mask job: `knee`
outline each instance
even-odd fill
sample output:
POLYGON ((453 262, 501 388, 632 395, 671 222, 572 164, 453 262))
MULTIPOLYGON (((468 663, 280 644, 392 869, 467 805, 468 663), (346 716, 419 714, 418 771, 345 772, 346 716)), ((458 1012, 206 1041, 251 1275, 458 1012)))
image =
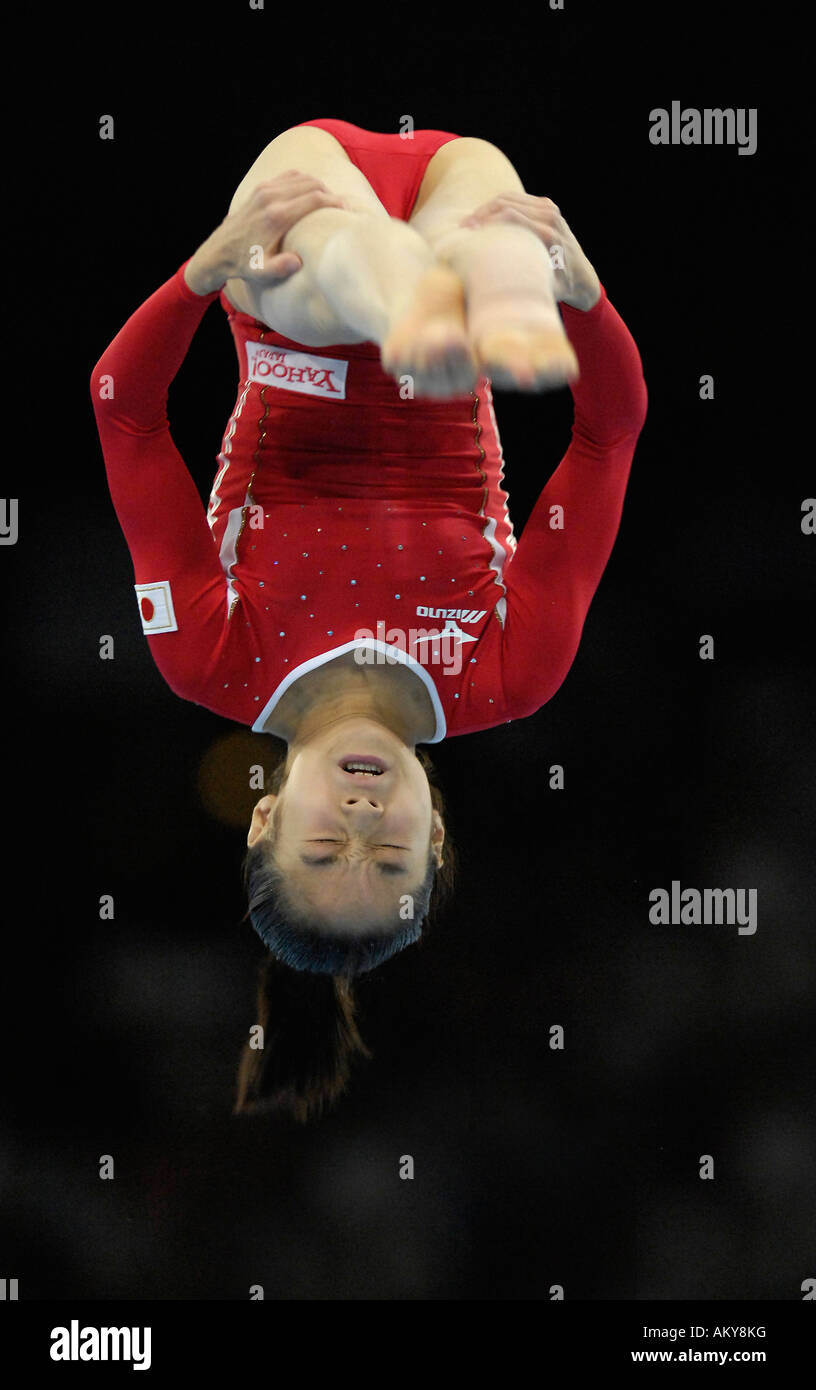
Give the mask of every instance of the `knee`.
POLYGON ((442 147, 441 153, 449 152, 442 176, 443 183, 452 191, 457 188, 468 196, 474 194, 478 197, 490 189, 490 195, 494 196, 496 191, 509 192, 523 191, 522 181, 512 162, 500 148, 489 141, 476 137, 462 137, 442 147))
POLYGON ((281 249, 294 251, 305 260, 314 256, 330 237, 343 229, 357 218, 357 214, 342 208, 329 207, 315 209, 307 213, 291 226, 282 239, 281 249))
POLYGON ((506 160, 506 156, 496 145, 480 137, 461 136, 454 142, 450 142, 451 155, 456 163, 467 158, 483 162, 487 160, 506 160))
POLYGON ((528 267, 539 262, 542 268, 549 263, 549 253, 541 240, 531 228, 507 222, 497 222, 475 227, 454 227, 438 232, 429 242, 437 262, 451 267, 460 275, 481 265, 505 263, 528 267))
MULTIPOLYGON (((512 247, 515 241, 520 245, 537 239, 530 229, 506 223, 494 223, 473 227, 462 227, 457 224, 461 218, 458 214, 455 224, 437 228, 427 237, 437 261, 452 263, 463 254, 512 247)), ((460 216, 468 217, 470 209, 465 209, 460 216)))
MULTIPOLYGON (((457 224, 444 226, 435 228, 425 233, 425 237, 437 260, 444 263, 451 263, 459 253, 473 243, 473 229, 459 227, 457 218, 457 224)), ((462 211, 461 217, 468 216, 468 209, 462 211)))

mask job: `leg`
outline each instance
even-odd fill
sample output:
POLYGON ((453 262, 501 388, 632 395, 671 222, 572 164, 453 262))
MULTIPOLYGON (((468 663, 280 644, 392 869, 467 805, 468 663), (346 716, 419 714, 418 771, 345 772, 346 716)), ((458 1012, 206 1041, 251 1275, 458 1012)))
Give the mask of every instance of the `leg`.
POLYGON ((479 205, 502 193, 524 192, 520 178, 507 157, 490 142, 464 136, 443 146, 430 160, 409 223, 424 236, 439 261, 453 269, 466 288, 468 337, 480 368, 499 385, 538 389, 564 384, 578 376, 577 359, 563 329, 554 294, 552 267, 547 249, 529 228, 497 223, 479 228, 459 228, 460 220, 479 205))
MULTIPOLYGON (((224 288, 228 299, 241 311, 253 314, 282 335, 311 347, 368 341, 383 344, 395 319, 402 317, 419 281, 435 265, 434 253, 420 233, 401 220, 389 216, 360 170, 351 162, 339 142, 327 132, 313 126, 288 129, 267 146, 239 186, 230 204, 230 213, 248 197, 257 183, 293 168, 312 174, 345 199, 350 210, 331 208, 316 210, 300 220, 283 238, 282 249, 295 251, 304 262, 301 270, 277 287, 257 292, 246 282, 231 279, 224 288)), ((447 358, 467 362, 468 377, 475 380, 475 370, 467 344, 462 303, 461 321, 452 347, 449 332, 437 351, 431 374, 438 376, 447 358)), ((461 285, 450 270, 438 269, 436 275, 456 284, 461 299, 461 285)))

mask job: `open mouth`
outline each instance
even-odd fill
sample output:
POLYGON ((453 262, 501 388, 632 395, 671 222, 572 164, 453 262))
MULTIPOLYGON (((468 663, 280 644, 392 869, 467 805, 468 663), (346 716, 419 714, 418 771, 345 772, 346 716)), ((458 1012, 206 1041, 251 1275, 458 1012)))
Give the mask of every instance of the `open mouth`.
POLYGON ((339 765, 343 771, 355 775, 365 775, 373 777, 379 776, 387 770, 386 766, 381 759, 367 756, 353 756, 341 760, 339 765))

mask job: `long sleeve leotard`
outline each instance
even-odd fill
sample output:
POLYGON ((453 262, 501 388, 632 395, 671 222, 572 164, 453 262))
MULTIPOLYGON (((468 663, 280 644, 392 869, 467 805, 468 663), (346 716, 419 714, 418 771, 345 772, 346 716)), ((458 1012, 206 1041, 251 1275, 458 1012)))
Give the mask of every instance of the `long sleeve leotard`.
POLYGON ((570 388, 575 405, 571 441, 517 540, 509 517, 503 458, 488 379, 481 378, 475 391, 449 401, 418 399, 382 370, 375 343, 315 349, 291 342, 231 306, 222 292, 199 297, 185 284, 185 263, 132 314, 91 371, 91 391, 111 497, 132 558, 140 616, 154 662, 175 694, 262 732, 284 690, 307 671, 353 648, 402 660, 426 683, 438 721, 433 742, 530 715, 554 696, 575 658, 588 609, 615 541, 634 451, 646 415, 647 393, 636 343, 605 293, 588 313, 561 305, 563 323, 578 357, 580 377, 570 388), (166 409, 168 392, 206 309, 220 297, 233 333, 239 361, 238 395, 224 434, 207 508, 172 438, 166 409))

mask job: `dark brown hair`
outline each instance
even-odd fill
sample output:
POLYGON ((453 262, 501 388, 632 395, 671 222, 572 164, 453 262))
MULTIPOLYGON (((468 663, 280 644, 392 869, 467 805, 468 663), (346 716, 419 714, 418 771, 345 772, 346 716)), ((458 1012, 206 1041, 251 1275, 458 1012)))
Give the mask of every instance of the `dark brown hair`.
MULTIPOLYGON (((255 1021, 263 1030, 260 1047, 245 1043, 239 1067, 234 1115, 281 1111, 303 1124, 336 1103, 346 1088, 353 1061, 372 1056, 358 1032, 352 980, 422 937, 424 925, 451 893, 456 872, 456 854, 446 825, 442 866, 438 868, 430 852, 426 880, 414 893, 414 916, 402 931, 379 931, 363 937, 328 937, 289 902, 283 877, 274 860, 274 849, 266 842, 256 842, 243 858, 242 879, 251 906, 242 920, 271 927, 267 938, 276 942, 279 951, 268 951, 260 964, 255 1021)), ((434 764, 422 747, 415 750, 428 779, 433 808, 445 822, 444 803, 434 764)), ((286 745, 281 743, 276 765, 266 780, 266 791, 277 795, 285 783, 286 745)))

